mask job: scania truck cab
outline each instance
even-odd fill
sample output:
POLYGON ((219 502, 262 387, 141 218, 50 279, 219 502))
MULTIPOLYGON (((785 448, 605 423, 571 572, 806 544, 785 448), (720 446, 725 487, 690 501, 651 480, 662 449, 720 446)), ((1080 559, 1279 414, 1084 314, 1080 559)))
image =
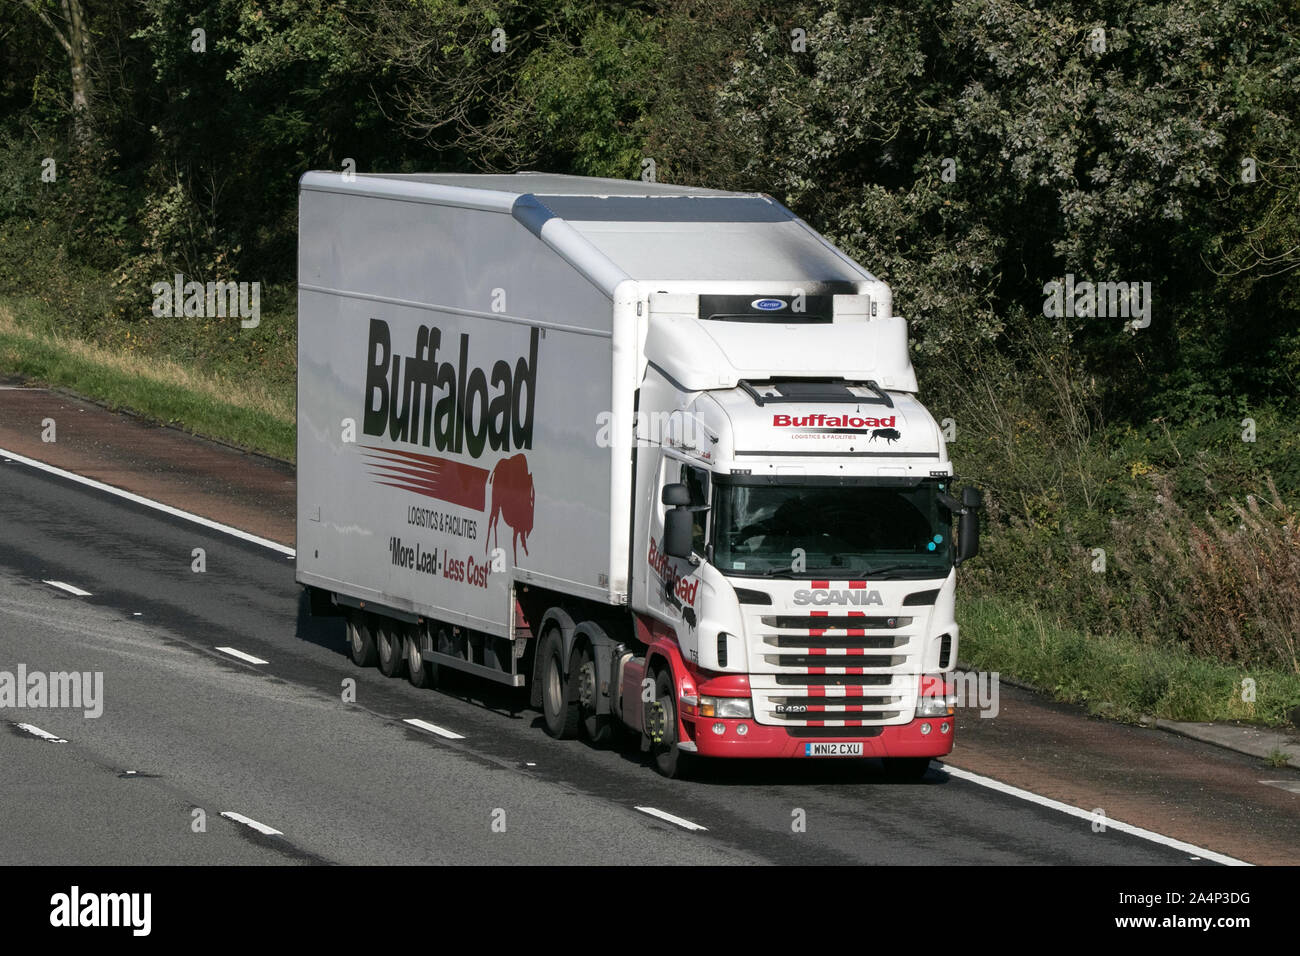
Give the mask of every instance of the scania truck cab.
MULTIPOLYGON (((636 499, 652 503, 636 526, 633 597, 642 643, 660 650, 683 677, 672 696, 658 686, 643 729, 662 772, 675 774, 684 754, 708 757, 880 757, 899 776, 921 775, 931 759, 953 748, 955 700, 947 677, 954 670, 958 631, 954 617, 955 565, 977 551, 976 494, 968 489, 964 503, 953 494, 953 472, 938 423, 917 399, 903 319, 890 316, 888 292, 879 282, 859 287, 814 286, 731 293, 652 293, 637 421, 636 499), (954 517, 958 518, 964 550, 954 545, 954 517)), ((640 666, 622 679, 625 698, 645 676, 640 666)))

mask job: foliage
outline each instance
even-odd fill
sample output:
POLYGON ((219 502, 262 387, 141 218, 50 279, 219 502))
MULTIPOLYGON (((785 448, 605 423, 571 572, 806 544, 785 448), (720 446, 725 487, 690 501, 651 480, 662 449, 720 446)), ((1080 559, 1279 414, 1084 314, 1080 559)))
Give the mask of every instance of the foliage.
POLYGON ((541 169, 631 179, 653 158, 660 180, 771 193, 892 285, 897 311, 909 319, 926 404, 957 427, 952 453, 961 474, 987 490, 985 556, 963 570, 970 594, 1021 600, 1092 631, 1174 646, 1238 665, 1295 670, 1294 514, 1300 497, 1300 32, 1295 4, 1276 0, 917 0, 625 0, 538 5, 513 0, 108 0, 91 7, 94 148, 74 146, 69 65, 62 47, 25 6, 0 1, 0 294, 27 297, 43 329, 125 352, 173 359, 204 374, 286 386, 292 381, 297 178, 310 168, 404 171, 541 169), (151 317, 149 286, 175 275, 264 282, 264 323, 256 330, 151 317), (1123 317, 1045 316, 1046 284, 1070 274, 1081 280, 1151 283, 1151 325, 1128 331, 1123 317), (1109 557, 1105 574, 1091 570, 1098 548, 1109 557), (39 175, 48 157, 60 172, 52 183, 39 175))

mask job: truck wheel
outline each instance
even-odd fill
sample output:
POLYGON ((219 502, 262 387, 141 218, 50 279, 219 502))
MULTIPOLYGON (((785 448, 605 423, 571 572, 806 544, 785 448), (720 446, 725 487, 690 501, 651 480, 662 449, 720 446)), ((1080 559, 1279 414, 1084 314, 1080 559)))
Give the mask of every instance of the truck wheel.
POLYGON ((589 742, 598 747, 607 746, 613 737, 613 724, 610 716, 596 713, 599 690, 598 683, 598 669, 590 648, 584 641, 579 647, 570 674, 570 695, 578 701, 583 730, 589 742))
POLYGON ((896 757, 894 758, 882 758, 886 779, 897 782, 918 782, 924 777, 930 766, 931 759, 927 757, 896 757))
POLYGON ((383 621, 375 627, 379 668, 384 675, 390 677, 399 677, 405 668, 405 657, 404 636, 400 627, 394 622, 383 621))
POLYGON ((577 736, 580 724, 579 704, 570 693, 569 683, 563 674, 561 641, 556 627, 550 627, 544 635, 539 650, 541 657, 541 693, 545 722, 548 733, 557 739, 571 739, 577 736))
POLYGON ((369 623, 360 612, 349 614, 347 621, 347 629, 349 648, 349 654, 353 662, 360 667, 369 667, 375 664, 377 657, 376 643, 369 623))
POLYGON ((411 684, 418 688, 430 688, 437 685, 437 665, 424 661, 421 654, 418 630, 411 628, 406 632, 404 649, 406 657, 406 664, 408 679, 411 684))
POLYGON ((685 778, 691 768, 691 755, 680 750, 677 746, 676 690, 668 667, 661 667, 655 673, 655 700, 646 706, 646 717, 644 725, 651 739, 651 748, 656 768, 661 775, 671 779, 685 778))

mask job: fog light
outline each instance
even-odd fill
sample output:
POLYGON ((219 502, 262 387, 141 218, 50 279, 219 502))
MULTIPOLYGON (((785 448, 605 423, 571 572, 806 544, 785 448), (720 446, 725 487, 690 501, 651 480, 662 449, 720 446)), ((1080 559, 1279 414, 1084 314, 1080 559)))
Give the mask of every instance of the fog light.
POLYGON ((941 724, 940 729, 942 733, 946 734, 950 732, 950 727, 949 723, 945 722, 941 724))
POLYGON ((736 726, 736 730, 739 735, 743 736, 748 733, 748 725, 743 723, 736 726))
POLYGON ((922 735, 927 735, 931 733, 931 725, 927 722, 921 724, 920 731, 922 735))
POLYGON ((717 735, 722 735, 725 733, 726 725, 721 722, 716 722, 712 728, 713 732, 717 735))

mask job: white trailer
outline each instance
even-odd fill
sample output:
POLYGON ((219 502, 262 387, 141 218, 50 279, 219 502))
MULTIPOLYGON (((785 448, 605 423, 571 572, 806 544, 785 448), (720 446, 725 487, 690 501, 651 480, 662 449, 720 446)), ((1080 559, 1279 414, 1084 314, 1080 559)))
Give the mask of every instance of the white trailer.
POLYGON ((951 615, 955 564, 976 550, 975 512, 950 497, 951 468, 937 424, 916 398, 905 323, 893 315, 890 290, 771 198, 756 194, 554 175, 356 175, 314 172, 302 177, 300 195, 297 579, 311 590, 313 611, 346 615, 353 657, 426 686, 444 666, 531 688, 552 734, 607 740, 616 725, 631 729, 667 775, 677 774, 691 756, 878 756, 914 771, 951 747, 954 726, 946 679, 955 664, 957 629, 951 615), (951 542, 951 515, 963 514, 962 550, 951 542), (821 607, 854 603, 842 622, 821 607), (773 525, 798 511, 799 527, 773 525))

